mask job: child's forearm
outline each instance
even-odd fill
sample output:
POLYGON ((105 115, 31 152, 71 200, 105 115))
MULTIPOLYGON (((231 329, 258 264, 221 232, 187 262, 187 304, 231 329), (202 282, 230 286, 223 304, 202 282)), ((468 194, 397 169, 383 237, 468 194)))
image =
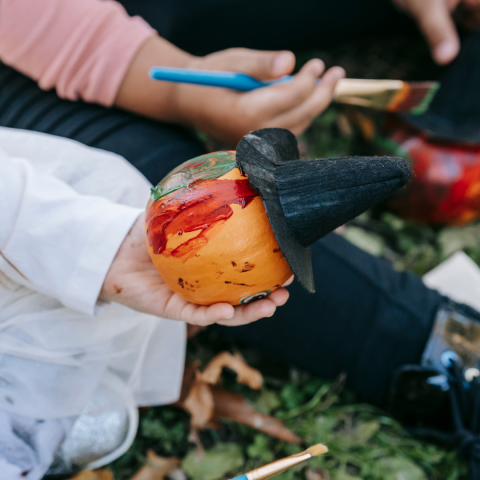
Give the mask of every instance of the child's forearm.
POLYGON ((213 70, 234 71, 245 73, 261 80, 271 80, 293 72, 295 61, 293 53, 286 51, 260 51, 238 48, 225 50, 202 57, 195 57, 181 50, 160 37, 156 36, 144 42, 127 71, 115 100, 116 106, 159 121, 190 125, 232 146, 249 131, 269 127, 287 128, 297 135, 305 130, 314 118, 326 108, 330 102, 337 80, 345 76, 343 69, 333 67, 322 76, 322 82, 318 84, 318 77, 323 73, 324 65, 319 59, 313 59, 303 66, 292 82, 263 88, 250 92, 242 92, 221 88, 156 81, 149 78, 149 69, 154 65, 213 70))
POLYGON ((166 40, 158 36, 154 36, 144 43, 133 60, 124 78, 115 100, 115 105, 121 108, 155 119, 170 122, 182 122, 176 103, 176 84, 168 82, 159 82, 149 78, 149 69, 154 66, 184 67, 195 57, 178 48, 166 40))

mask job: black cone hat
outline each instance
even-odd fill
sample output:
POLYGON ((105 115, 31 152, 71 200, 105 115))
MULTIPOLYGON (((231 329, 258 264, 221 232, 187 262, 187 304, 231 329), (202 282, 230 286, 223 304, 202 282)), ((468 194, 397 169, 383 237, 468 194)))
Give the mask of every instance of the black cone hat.
POLYGON ((412 171, 404 159, 393 157, 358 157, 327 159, 300 160, 295 136, 286 129, 262 129, 246 135, 237 146, 236 160, 242 172, 248 175, 249 181, 260 193, 271 225, 282 252, 298 280, 309 292, 314 292, 314 284, 310 248, 311 244, 379 202, 407 183, 412 171))
POLYGON ((447 67, 440 79, 440 88, 425 114, 419 116, 404 114, 399 116, 418 129, 426 133, 433 139, 480 144, 480 28, 463 42, 461 51, 451 66, 447 67))

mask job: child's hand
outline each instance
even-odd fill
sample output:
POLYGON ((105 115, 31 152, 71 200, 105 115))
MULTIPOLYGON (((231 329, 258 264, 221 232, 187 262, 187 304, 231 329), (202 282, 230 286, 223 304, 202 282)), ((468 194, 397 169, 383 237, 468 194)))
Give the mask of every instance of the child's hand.
POLYGON ((429 45, 434 59, 437 63, 442 65, 450 63, 457 55, 460 49, 460 41, 452 16, 457 7, 461 7, 459 13, 463 16, 462 20, 472 28, 479 25, 480 19, 480 0, 393 0, 395 4, 408 13, 414 18, 423 34, 429 45))
MULTIPOLYGON (((220 88, 179 84, 175 87, 175 102, 181 121, 189 124, 224 142, 235 143, 250 131, 270 127, 287 128, 295 134, 299 134, 306 130, 314 118, 324 111, 331 101, 336 82, 345 76, 344 70, 339 67, 330 68, 323 76, 321 83, 317 86, 317 81, 324 71, 324 63, 317 58, 308 62, 295 77, 292 82, 259 89, 249 92, 242 92, 220 88)), ((239 48, 226 50, 199 58, 192 58, 186 68, 231 71, 246 73, 260 80, 273 80, 289 74, 293 71, 295 64, 295 57, 291 51, 276 52, 260 51, 239 48)))
POLYGON ((296 61, 293 53, 286 51, 274 52, 245 49, 229 49, 201 57, 194 57, 182 51, 160 37, 152 37, 143 46, 137 54, 125 76, 115 101, 117 106, 160 121, 191 125, 219 140, 234 145, 246 134, 253 130, 268 127, 284 127, 296 134, 303 132, 310 124, 330 103, 336 82, 346 74, 341 67, 330 68, 323 76, 321 83, 317 85, 318 77, 324 72, 324 63, 318 59, 310 60, 290 83, 263 88, 250 92, 241 92, 215 87, 199 86, 158 81, 149 78, 149 69, 154 66, 171 66, 175 67, 232 71, 246 73, 260 80, 273 80, 292 73, 296 61))
MULTIPOLYGON (((144 232, 144 216, 141 215, 122 244, 106 276, 99 298, 106 301, 113 301, 142 312, 165 318, 184 321, 190 324, 204 326, 215 323, 231 326, 243 325, 274 314, 276 307, 285 304, 289 295, 288 291, 283 288, 279 288, 264 299, 245 305, 234 307, 225 303, 220 303, 209 306, 202 306, 190 303, 171 290, 164 282, 162 278, 153 265, 147 250, 144 232)), ((293 277, 287 283, 291 283, 293 277)))

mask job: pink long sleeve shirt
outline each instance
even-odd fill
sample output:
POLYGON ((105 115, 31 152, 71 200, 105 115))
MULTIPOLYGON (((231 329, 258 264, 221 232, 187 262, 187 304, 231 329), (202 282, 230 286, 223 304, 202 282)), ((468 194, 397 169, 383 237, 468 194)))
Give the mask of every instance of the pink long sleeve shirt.
POLYGON ((121 5, 112 0, 0 0, 0 60, 37 81, 40 87, 46 90, 55 88, 60 97, 72 100, 82 99, 88 102, 93 102, 108 106, 112 105, 128 68, 135 55, 143 43, 156 33, 142 18, 130 17, 121 5))

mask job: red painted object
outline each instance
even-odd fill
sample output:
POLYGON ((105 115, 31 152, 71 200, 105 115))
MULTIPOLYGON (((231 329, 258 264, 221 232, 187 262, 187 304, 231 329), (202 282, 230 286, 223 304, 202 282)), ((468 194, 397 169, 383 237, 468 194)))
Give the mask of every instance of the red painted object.
POLYGON ((151 205, 146 216, 146 222, 148 222, 147 235, 149 244, 153 249, 153 253, 180 258, 187 255, 190 257, 208 243, 206 231, 219 221, 226 220, 234 214, 230 204, 236 204, 244 208, 259 194, 250 184, 247 179, 238 180, 200 179, 193 182, 187 187, 174 193, 165 200, 161 199, 151 205), (199 234, 171 251, 166 250, 167 238, 176 232, 179 236, 186 232, 191 232, 200 230, 199 234))
POLYGON ((405 188, 401 189, 388 200, 388 206, 403 217, 434 226, 447 225, 463 225, 480 217, 480 145, 465 145, 430 141, 424 136, 404 125, 396 122, 389 125, 383 138, 377 142, 381 153, 402 156, 412 162, 413 177, 405 188))

